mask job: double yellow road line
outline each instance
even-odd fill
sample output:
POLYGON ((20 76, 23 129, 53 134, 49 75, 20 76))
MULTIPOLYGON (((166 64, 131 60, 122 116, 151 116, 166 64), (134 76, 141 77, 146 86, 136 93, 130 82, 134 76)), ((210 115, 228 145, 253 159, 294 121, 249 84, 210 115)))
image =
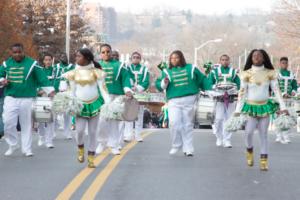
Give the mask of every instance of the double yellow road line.
MULTIPOLYGON (((121 153, 123 154, 116 156, 115 155, 112 159, 105 167, 103 170, 101 170, 90 186, 88 188, 82 197, 82 200, 91 199, 95 199, 96 195, 100 191, 107 179, 122 159, 137 143, 138 142, 134 141, 125 146, 121 153)), ((57 197, 56 200, 67 200, 71 198, 72 196, 78 189, 86 179, 95 169, 85 168, 84 168, 64 189, 57 197)), ((95 165, 98 166, 102 163, 109 154, 109 153, 108 149, 95 158, 95 165)), ((144 133, 143 138, 147 137, 151 133, 144 133)))

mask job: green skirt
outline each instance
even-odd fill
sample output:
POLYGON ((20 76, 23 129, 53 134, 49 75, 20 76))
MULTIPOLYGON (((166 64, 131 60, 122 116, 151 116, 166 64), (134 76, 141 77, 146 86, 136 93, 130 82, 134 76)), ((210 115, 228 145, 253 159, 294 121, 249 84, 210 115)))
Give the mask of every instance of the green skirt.
POLYGON ((274 101, 274 100, 269 99, 266 104, 259 105, 255 104, 251 104, 247 102, 245 102, 241 112, 248 115, 252 117, 265 117, 271 115, 272 115, 278 111, 279 109, 279 104, 275 102, 274 101))
POLYGON ((104 101, 101 95, 96 99, 96 100, 90 103, 83 103, 83 107, 80 114, 78 115, 81 117, 91 118, 92 117, 97 116, 100 112, 101 107, 104 103, 104 101))

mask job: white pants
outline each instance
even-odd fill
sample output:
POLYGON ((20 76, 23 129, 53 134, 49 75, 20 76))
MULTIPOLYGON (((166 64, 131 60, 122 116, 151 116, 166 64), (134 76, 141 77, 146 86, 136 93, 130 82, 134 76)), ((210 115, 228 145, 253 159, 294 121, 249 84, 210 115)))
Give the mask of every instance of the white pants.
POLYGON ((24 153, 31 152, 32 136, 31 127, 32 129, 32 120, 31 115, 33 98, 15 98, 8 96, 4 98, 4 106, 3 117, 4 127, 5 139, 8 144, 8 145, 13 146, 18 144, 18 134, 16 128, 19 116, 19 120, 21 128, 21 134, 22 152, 24 153))
POLYGON ((76 117, 76 141, 78 145, 84 145, 84 139, 86 127, 87 124, 88 132, 88 151, 91 152, 95 152, 97 145, 97 132, 99 120, 99 115, 92 118, 90 118, 76 117))
POLYGON ((246 146, 248 149, 253 148, 253 138, 254 132, 257 128, 258 129, 260 140, 260 145, 261 151, 260 149, 261 154, 268 154, 268 135, 269 117, 260 118, 256 118, 250 117, 249 118, 247 122, 245 131, 246 133, 246 146))
MULTIPOLYGON (((123 122, 122 121, 112 120, 107 120, 101 117, 100 118, 97 134, 98 133, 99 134, 98 137, 98 142, 103 146, 107 146, 113 148, 118 148, 121 144, 121 139, 122 141, 124 131, 122 129, 123 122)), ((119 96, 117 95, 110 95, 110 99, 113 100, 117 97, 119 96)))
POLYGON ((227 108, 223 102, 217 102, 216 105, 216 112, 214 126, 213 130, 215 133, 216 137, 224 142, 230 141, 231 139, 232 133, 230 132, 225 131, 224 127, 224 123, 229 119, 234 112, 235 110, 236 104, 235 102, 231 103, 230 102, 227 108))
POLYGON ((39 135, 42 137, 44 137, 46 145, 47 144, 51 144, 53 143, 54 133, 54 122, 50 122, 52 123, 39 123, 38 130, 39 135))
POLYGON ((134 129, 134 122, 128 122, 124 121, 124 138, 125 140, 129 140, 129 141, 133 139, 134 129))
POLYGON ((117 148, 121 145, 120 142, 121 142, 120 139, 122 135, 122 131, 120 131, 120 123, 122 123, 121 121, 113 120, 107 120, 100 117, 99 130, 100 131, 97 131, 99 135, 98 138, 98 142, 104 146, 112 147, 113 148, 117 148))
POLYGON ((64 129, 63 133, 65 137, 69 138, 72 137, 71 126, 71 116, 68 114, 64 114, 64 129))
POLYGON ((141 137, 141 135, 143 128, 144 111, 144 107, 145 106, 141 105, 139 107, 138 119, 134 122, 123 122, 125 123, 124 134, 124 138, 127 140, 132 140, 133 136, 133 132, 135 134, 135 138, 137 138, 141 137))
POLYGON ((193 96, 189 96, 171 99, 168 102, 168 111, 170 124, 170 129, 172 141, 172 148, 182 148, 183 152, 192 152, 194 151, 193 142, 193 135, 194 117, 195 113, 194 110, 194 105, 196 101, 197 96, 195 95, 191 95, 193 96))

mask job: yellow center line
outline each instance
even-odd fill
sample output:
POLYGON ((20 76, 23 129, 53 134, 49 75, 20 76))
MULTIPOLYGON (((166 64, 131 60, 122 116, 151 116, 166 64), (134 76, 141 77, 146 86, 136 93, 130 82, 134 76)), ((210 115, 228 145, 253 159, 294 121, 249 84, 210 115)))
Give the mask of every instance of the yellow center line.
MULTIPOLYGON (((95 169, 87 168, 82 169, 80 172, 65 188, 57 197, 56 200, 66 200, 71 198, 71 197, 74 193, 80 186, 85 180, 94 170, 95 169)), ((97 167, 109 154, 109 151, 107 150, 97 156, 94 162, 97 167)))
MULTIPOLYGON (((136 142, 131 142, 126 146, 122 152, 122 154, 118 156, 115 156, 107 165, 98 175, 91 185, 90 186, 86 191, 81 199, 83 200, 90 199, 95 199, 96 196, 99 191, 100 191, 107 179, 116 167, 118 164, 126 154, 131 149, 138 143, 136 142)), ((145 133, 143 136, 143 138, 144 138, 151 134, 149 133, 145 133)))

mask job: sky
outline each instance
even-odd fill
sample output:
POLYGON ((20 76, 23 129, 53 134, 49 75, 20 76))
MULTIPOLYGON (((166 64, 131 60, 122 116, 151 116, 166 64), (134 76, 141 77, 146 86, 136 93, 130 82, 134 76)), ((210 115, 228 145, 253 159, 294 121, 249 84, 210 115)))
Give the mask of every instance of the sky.
POLYGON ((118 11, 126 12, 129 11, 133 13, 142 13, 146 9, 157 8, 162 7, 173 8, 177 8, 186 10, 189 9, 196 13, 201 14, 207 14, 211 15, 216 14, 233 13, 238 14, 246 10, 251 9, 259 9, 266 12, 270 11, 273 5, 275 0, 84 0, 86 1, 99 2, 104 6, 114 7, 118 11))

